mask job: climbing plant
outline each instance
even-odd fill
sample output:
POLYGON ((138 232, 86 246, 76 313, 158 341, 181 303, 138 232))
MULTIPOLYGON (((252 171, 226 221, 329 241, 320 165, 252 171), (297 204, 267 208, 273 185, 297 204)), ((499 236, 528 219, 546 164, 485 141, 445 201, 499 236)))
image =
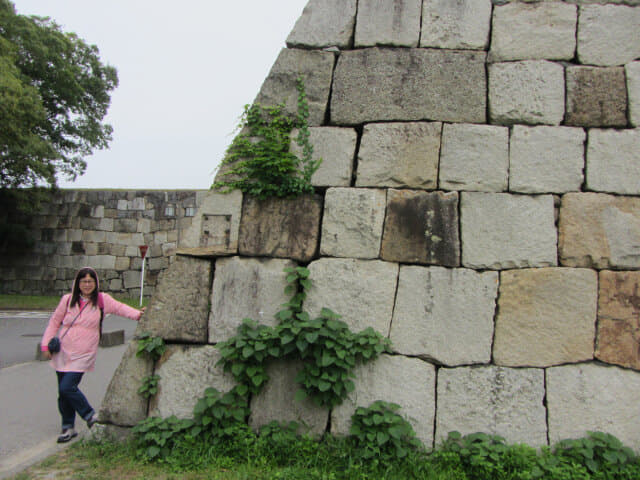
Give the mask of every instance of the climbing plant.
POLYGON ((259 198, 296 196, 301 194, 314 192, 310 179, 322 160, 312 160, 313 148, 309 141, 308 119, 309 113, 303 79, 300 76, 297 80, 298 102, 297 116, 294 120, 284 112, 284 104, 266 107, 256 103, 245 106, 238 129, 239 133, 231 143, 221 164, 221 168, 227 171, 221 175, 222 179, 214 183, 212 188, 226 193, 236 189, 259 198), (291 130, 298 128, 298 135, 295 141, 302 147, 302 159, 289 151, 291 130))

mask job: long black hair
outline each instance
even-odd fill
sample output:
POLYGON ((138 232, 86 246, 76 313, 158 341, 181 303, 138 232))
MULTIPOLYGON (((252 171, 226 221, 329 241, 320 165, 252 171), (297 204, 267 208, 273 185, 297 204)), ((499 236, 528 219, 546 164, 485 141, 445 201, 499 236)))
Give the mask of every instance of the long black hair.
POLYGON ((93 306, 96 307, 98 303, 99 284, 97 272, 93 268, 89 267, 84 267, 77 272, 73 285, 71 300, 69 306, 72 307, 78 303, 81 294, 79 286, 80 280, 89 275, 94 279, 95 283, 95 288, 91 294, 90 299, 89 299, 93 306))

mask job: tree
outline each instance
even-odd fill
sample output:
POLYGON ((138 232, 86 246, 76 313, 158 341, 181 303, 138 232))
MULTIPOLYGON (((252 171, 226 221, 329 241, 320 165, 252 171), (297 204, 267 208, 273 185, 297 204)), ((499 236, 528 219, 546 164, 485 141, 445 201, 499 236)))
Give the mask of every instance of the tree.
POLYGON ((118 84, 116 69, 100 61, 98 47, 86 43, 73 33, 64 33, 56 23, 47 17, 17 15, 14 5, 8 0, 0 0, 0 197, 15 196, 15 189, 21 187, 56 187, 58 174, 73 179, 84 173, 86 166, 84 158, 95 150, 106 148, 111 140, 112 127, 102 122, 110 104, 110 93, 118 84))

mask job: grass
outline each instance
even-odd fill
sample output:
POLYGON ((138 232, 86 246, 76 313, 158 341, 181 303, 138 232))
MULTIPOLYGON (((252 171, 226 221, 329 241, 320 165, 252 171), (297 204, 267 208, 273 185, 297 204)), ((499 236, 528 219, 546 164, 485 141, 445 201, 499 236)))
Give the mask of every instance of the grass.
MULTIPOLYGON (((53 311, 57 306, 60 301, 61 296, 41 296, 19 295, 3 295, 0 295, 0 310, 4 310, 53 311)), ((140 308, 139 298, 130 298, 114 295, 117 300, 135 308, 140 308)), ((142 307, 148 305, 148 298, 144 298, 142 307)))

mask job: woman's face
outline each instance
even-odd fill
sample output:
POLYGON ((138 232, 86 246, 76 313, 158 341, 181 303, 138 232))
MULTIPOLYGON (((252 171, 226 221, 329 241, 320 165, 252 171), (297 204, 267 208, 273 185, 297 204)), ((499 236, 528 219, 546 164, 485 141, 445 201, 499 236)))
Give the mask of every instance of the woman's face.
POLYGON ((96 283, 89 273, 86 276, 80 279, 79 284, 80 291, 82 295, 86 297, 91 295, 91 293, 96 289, 96 283))

